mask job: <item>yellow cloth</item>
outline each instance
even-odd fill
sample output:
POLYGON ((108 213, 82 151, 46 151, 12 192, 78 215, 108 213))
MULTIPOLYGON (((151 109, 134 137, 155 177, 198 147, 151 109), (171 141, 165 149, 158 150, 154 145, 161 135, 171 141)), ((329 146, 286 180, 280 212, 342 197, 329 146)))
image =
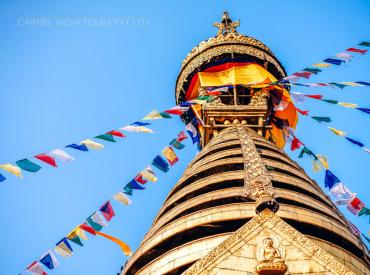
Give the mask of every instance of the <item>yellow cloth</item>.
POLYGON ((344 136, 347 134, 345 132, 331 127, 328 127, 329 131, 330 130, 335 134, 340 136, 344 136))
POLYGON ((94 141, 90 139, 86 139, 82 141, 81 140, 81 144, 82 144, 86 145, 89 149, 98 150, 100 150, 104 148, 104 145, 100 143, 94 141))
POLYGON ((167 147, 162 150, 162 153, 170 163, 171 165, 178 160, 178 159, 175 153, 171 147, 167 147))
POLYGON ((357 104, 342 102, 338 102, 338 106, 339 105, 350 108, 356 108, 359 106, 357 104))
POLYGON ((7 164, 0 165, 0 168, 6 171, 15 175, 20 178, 24 178, 23 177, 21 173, 21 169, 17 166, 13 165, 10 163, 5 163, 7 164))
POLYGON ((242 84, 245 85, 254 85, 259 86, 256 84, 265 83, 267 78, 269 82, 276 81, 276 78, 270 73, 262 67, 256 64, 250 64, 243 66, 238 66, 218 72, 199 72, 198 74, 201 86, 213 86, 236 85, 242 84))
POLYGON ((315 63, 317 64, 313 64, 313 66, 323 68, 327 68, 331 66, 331 64, 325 63, 315 63))
POLYGON ((313 171, 315 172, 319 172, 321 169, 321 167, 318 161, 317 160, 313 160, 313 171))
POLYGON ((141 171, 141 175, 145 178, 154 183, 157 182, 158 178, 152 173, 148 171, 145 169, 141 171))
POLYGON ((318 155, 316 155, 321 164, 326 168, 324 169, 329 169, 328 158, 325 156, 317 154, 318 155))
POLYGON ((84 230, 83 230, 79 227, 77 227, 73 229, 67 236, 67 238, 73 238, 71 239, 78 237, 85 240, 89 239, 85 236, 84 230))
POLYGON ((54 248, 55 252, 56 252, 60 255, 64 257, 67 257, 72 255, 73 253, 66 245, 65 243, 60 243, 59 245, 54 248))
POLYGON ((113 199, 114 199, 120 202, 125 205, 130 205, 132 203, 130 199, 125 194, 121 192, 116 193, 113 197, 113 199))
POLYGON ((151 120, 160 119, 164 118, 160 115, 160 113, 155 109, 152 111, 143 118, 142 120, 151 120))
POLYGON ((120 246, 121 249, 125 255, 130 257, 132 254, 132 252, 129 246, 125 243, 120 240, 119 239, 104 233, 97 231, 96 230, 95 234, 106 238, 110 240, 120 246))
POLYGON ((342 84, 355 87, 362 86, 363 86, 363 85, 353 82, 339 82, 342 84))

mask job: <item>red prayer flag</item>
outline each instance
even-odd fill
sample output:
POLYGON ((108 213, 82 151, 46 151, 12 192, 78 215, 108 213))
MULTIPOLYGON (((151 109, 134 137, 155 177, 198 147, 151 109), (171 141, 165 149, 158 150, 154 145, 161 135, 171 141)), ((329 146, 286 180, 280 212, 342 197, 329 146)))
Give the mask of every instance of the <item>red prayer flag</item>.
POLYGON ((98 210, 100 210, 108 222, 109 221, 115 216, 115 213, 111 204, 110 201, 108 201, 98 210))
POLYGON ((301 147, 303 144, 299 139, 294 136, 292 141, 291 144, 291 150, 293 151, 301 147))
POLYGON ((180 142, 188 138, 187 137, 187 136, 184 131, 182 131, 178 134, 177 138, 177 142, 180 142))
POLYGON ((369 50, 364 50, 355 48, 348 48, 346 51, 358 53, 364 54, 369 50))
POLYGON ((357 215, 362 208, 365 207, 364 203, 359 199, 356 196, 354 199, 347 204, 347 208, 352 214, 357 215))
POLYGON ((304 115, 308 115, 309 111, 307 110, 302 110, 298 108, 295 109, 301 114, 304 115))
POLYGON ((125 135, 119 131, 115 130, 112 130, 112 131, 105 133, 108 134, 109 134, 113 136, 122 137, 122 138, 127 136, 125 135))
POLYGON ((46 163, 47 163, 52 166, 57 167, 57 165, 54 157, 50 156, 46 154, 38 154, 40 155, 36 155, 35 158, 36 158, 46 163))
POLYGON ((312 73, 310 72, 299 72, 292 74, 299 77, 302 77, 308 79, 310 78, 308 77, 310 77, 312 73))
POLYGON ((85 231, 93 235, 96 235, 96 231, 90 226, 85 222, 85 223, 80 225, 79 227, 85 231))
POLYGON ((147 179, 146 181, 142 176, 140 172, 135 178, 135 182, 136 181, 142 184, 143 184, 147 183, 147 179))
POLYGON ((304 95, 307 97, 320 100, 324 97, 321 95, 317 94, 315 95, 304 95))

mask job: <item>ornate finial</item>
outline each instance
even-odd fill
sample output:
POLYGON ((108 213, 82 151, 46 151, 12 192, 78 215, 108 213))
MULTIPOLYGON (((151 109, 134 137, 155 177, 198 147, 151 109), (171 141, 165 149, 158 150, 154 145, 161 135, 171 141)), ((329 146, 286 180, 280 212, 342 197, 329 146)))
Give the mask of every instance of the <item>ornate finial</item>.
POLYGON ((218 28, 218 31, 216 36, 220 36, 225 35, 230 33, 235 35, 237 34, 236 27, 240 26, 240 20, 233 22, 229 16, 228 12, 226 11, 224 11, 221 22, 215 22, 213 25, 213 26, 218 28))

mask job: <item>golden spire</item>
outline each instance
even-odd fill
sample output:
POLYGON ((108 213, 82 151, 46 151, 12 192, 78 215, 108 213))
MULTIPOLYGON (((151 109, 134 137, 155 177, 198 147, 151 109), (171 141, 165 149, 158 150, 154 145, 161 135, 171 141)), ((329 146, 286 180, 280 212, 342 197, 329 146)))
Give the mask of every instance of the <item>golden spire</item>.
POLYGON ((229 15, 227 11, 224 11, 221 22, 215 22, 213 25, 213 26, 218 28, 218 31, 216 36, 220 36, 228 34, 228 33, 237 34, 236 27, 240 26, 240 20, 235 21, 233 22, 229 15))

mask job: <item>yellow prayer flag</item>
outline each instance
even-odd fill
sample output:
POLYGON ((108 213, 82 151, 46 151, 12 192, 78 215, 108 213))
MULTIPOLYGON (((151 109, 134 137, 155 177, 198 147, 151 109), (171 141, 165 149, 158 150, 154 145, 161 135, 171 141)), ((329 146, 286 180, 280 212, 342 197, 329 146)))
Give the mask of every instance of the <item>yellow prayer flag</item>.
POLYGON ((178 158, 176 154, 172 148, 171 147, 167 147, 162 150, 162 153, 166 158, 169 162, 172 167, 178 160, 178 158))
POLYGON ((331 64, 325 63, 315 63, 317 64, 313 64, 313 66, 323 68, 327 68, 331 66, 331 64))
POLYGON ((364 86, 363 85, 353 82, 339 82, 344 85, 356 87, 360 86, 364 86))
POLYGON ((141 175, 145 178, 154 183, 157 182, 158 178, 155 176, 154 172, 151 171, 147 169, 145 169, 141 171, 141 175))
POLYGON ((94 141, 90 139, 86 139, 82 141, 81 140, 81 144, 82 144, 86 145, 89 149, 98 150, 100 150, 104 148, 104 145, 100 143, 94 141))
POLYGON ((326 168, 324 169, 329 169, 328 158, 325 156, 317 154, 318 155, 316 155, 321 164, 326 168))
POLYGON ((318 161, 317 160, 313 160, 313 171, 315 172, 319 172, 321 169, 321 167, 318 161))
POLYGON ((116 193, 113 197, 113 199, 114 199, 120 202, 125 205, 129 205, 133 202, 122 192, 120 192, 116 193))
POLYGON ((73 254, 71 250, 67 247, 65 243, 61 243, 59 244, 54 248, 55 252, 64 257, 67 257, 72 255, 73 254))
POLYGON ((85 234, 83 230, 79 227, 75 227, 67 236, 67 238, 73 238, 78 237, 82 239, 86 240, 88 239, 85 234))
POLYGON ((347 134, 345 132, 331 127, 328 127, 329 131, 330 130, 335 134, 340 136, 344 136, 347 134))
POLYGON ((152 111, 143 118, 142 120, 151 120, 160 119, 164 118, 160 115, 160 113, 155 109, 152 111))
POLYGON ((350 108, 357 108, 358 106, 357 104, 351 103, 342 102, 338 102, 338 106, 339 105, 350 108))
POLYGON ((24 178, 23 177, 21 173, 21 169, 20 168, 16 166, 11 164, 12 163, 5 163, 7 164, 0 165, 0 168, 6 171, 15 175, 20 178, 24 178))

